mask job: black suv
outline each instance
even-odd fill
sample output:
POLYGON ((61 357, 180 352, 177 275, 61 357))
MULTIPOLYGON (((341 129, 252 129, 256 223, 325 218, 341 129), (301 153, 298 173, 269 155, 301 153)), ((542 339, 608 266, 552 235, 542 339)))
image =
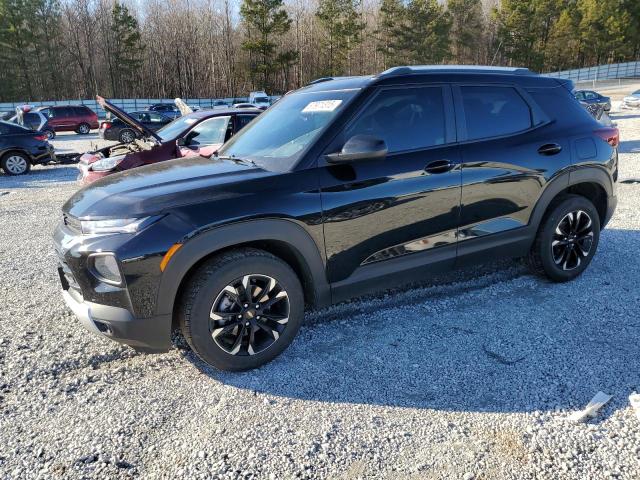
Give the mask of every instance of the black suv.
POLYGON ((498 257, 526 257, 533 270, 555 281, 569 281, 583 272, 595 254, 601 230, 609 220, 616 205, 618 130, 599 125, 573 98, 571 82, 538 76, 525 69, 470 67, 397 67, 375 76, 323 79, 285 96, 225 144, 214 157, 163 162, 105 178, 76 193, 63 207, 63 220, 54 233, 64 298, 86 327, 99 334, 147 350, 168 350, 173 327, 179 329, 200 358, 223 370, 251 369, 273 359, 287 347, 301 326, 305 307, 325 306, 369 292, 419 280, 427 275, 498 257))

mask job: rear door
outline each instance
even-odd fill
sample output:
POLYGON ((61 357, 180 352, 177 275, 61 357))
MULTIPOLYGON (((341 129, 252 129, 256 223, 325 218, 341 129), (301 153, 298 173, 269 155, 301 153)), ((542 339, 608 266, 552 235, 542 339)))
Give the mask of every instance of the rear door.
POLYGON ((458 254, 459 263, 464 264, 467 258, 480 251, 482 255, 488 255, 492 252, 500 256, 508 256, 511 248, 517 250, 529 240, 529 235, 521 228, 528 225, 532 211, 545 185, 557 172, 570 165, 571 159, 569 140, 559 135, 548 118, 527 93, 515 85, 456 85, 454 90, 457 118, 458 134, 461 139, 462 193, 458 254))
POLYGON ((345 164, 329 164, 320 158, 319 170, 328 272, 337 299, 351 295, 355 284, 364 291, 380 285, 380 278, 385 277, 391 282, 411 281, 411 273, 425 273, 424 265, 437 259, 441 268, 451 268, 455 260, 456 231, 459 217, 461 183, 459 150, 455 143, 455 130, 450 87, 441 85, 380 88, 347 125, 328 148, 326 154, 339 151, 347 140, 356 135, 370 135, 386 141, 388 156, 382 160, 366 160, 345 164))

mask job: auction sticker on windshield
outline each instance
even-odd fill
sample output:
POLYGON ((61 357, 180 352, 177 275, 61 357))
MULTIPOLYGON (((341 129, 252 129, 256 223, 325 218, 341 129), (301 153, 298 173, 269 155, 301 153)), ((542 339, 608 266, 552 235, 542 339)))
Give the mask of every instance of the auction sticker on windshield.
POLYGON ((302 112, 331 112, 335 110, 342 102, 342 100, 324 100, 320 101, 315 101, 311 102, 303 108, 302 112))

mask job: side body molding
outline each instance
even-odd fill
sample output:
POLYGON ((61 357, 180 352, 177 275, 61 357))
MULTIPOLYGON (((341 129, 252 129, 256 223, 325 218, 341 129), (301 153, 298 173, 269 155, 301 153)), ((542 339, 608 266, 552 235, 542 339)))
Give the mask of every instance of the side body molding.
POLYGON ((304 264, 312 284, 314 305, 319 307, 329 305, 331 301, 330 288, 326 278, 325 262, 316 243, 303 227, 292 221, 281 219, 263 219, 243 221, 219 227, 197 234, 185 241, 184 245, 174 254, 163 273, 158 290, 157 307, 156 314, 160 315, 172 313, 180 285, 191 268, 203 258, 222 249, 244 243, 260 241, 278 241, 289 245, 296 253, 297 258, 304 264))

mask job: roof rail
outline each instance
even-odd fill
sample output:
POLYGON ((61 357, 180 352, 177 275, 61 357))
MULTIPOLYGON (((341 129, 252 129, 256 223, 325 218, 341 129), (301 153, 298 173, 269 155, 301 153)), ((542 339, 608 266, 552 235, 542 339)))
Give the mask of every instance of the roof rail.
POLYGON ((489 66, 467 65, 420 65, 416 66, 403 66, 393 67, 375 76, 379 79, 403 75, 425 73, 458 73, 462 72, 475 73, 499 73, 521 75, 532 75, 533 73, 528 68, 512 67, 499 67, 489 66))
POLYGON ((322 77, 311 81, 306 85, 312 85, 320 83, 327 81, 330 81, 336 79, 333 77, 322 77))

